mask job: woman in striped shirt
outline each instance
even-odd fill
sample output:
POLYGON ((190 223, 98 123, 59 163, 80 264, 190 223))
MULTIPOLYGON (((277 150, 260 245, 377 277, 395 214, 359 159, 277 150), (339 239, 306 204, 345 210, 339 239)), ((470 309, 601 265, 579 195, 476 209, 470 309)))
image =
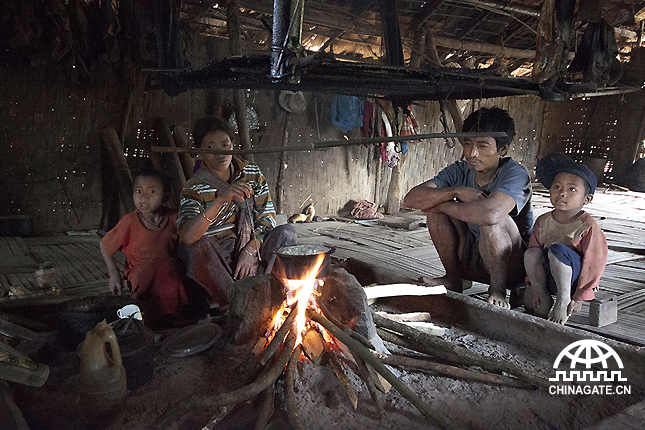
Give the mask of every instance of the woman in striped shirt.
MULTIPOLYGON (((295 231, 291 225, 276 226, 275 212, 265 177, 257 165, 230 155, 216 154, 200 154, 201 165, 182 190, 177 225, 181 242, 178 251, 187 268, 188 276, 205 288, 212 300, 222 305, 228 303, 228 292, 235 279, 252 276, 259 272, 269 273, 275 258, 275 253, 280 247, 297 243, 295 231)), ((225 150, 233 150, 233 132, 229 124, 220 118, 208 117, 196 122, 193 132, 195 147, 225 150)))

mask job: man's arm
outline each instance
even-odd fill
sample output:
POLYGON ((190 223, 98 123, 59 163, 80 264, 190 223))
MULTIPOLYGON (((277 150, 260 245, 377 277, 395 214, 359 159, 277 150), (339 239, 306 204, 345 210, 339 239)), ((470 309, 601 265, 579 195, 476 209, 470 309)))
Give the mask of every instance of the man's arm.
POLYGON ((482 225, 492 225, 500 223, 513 209, 516 204, 514 199, 508 195, 498 191, 494 191, 490 196, 470 201, 447 201, 436 206, 431 209, 434 212, 443 213, 449 216, 471 224, 482 225))
POLYGON ((404 206, 414 209, 419 209, 425 212, 429 211, 444 203, 453 201, 455 198, 462 202, 468 202, 480 200, 485 198, 484 194, 480 191, 473 188, 463 186, 449 187, 439 187, 430 180, 412 188, 404 198, 404 206))

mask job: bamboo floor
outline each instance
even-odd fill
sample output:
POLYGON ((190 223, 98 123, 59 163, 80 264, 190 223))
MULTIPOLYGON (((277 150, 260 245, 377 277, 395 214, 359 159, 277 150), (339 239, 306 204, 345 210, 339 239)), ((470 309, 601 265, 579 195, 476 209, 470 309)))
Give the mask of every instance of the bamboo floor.
MULTIPOLYGON (((77 234, 22 238, 18 237, 0 237, 0 311, 19 305, 61 302, 74 297, 109 294, 107 271, 99 250, 100 236, 94 232, 77 234), (34 271, 43 260, 55 263, 59 293, 41 291, 36 282, 34 271)), ((445 272, 427 231, 423 226, 425 219, 422 213, 415 211, 389 215, 379 221, 357 223, 348 218, 337 217, 333 220, 296 225, 299 244, 325 244, 336 248, 332 258, 341 261, 358 263, 377 274, 375 281, 383 283, 410 282, 422 276, 437 277, 445 272)), ((607 266, 600 283, 601 291, 616 295, 618 304, 618 322, 601 328, 588 326, 588 304, 584 305, 580 314, 572 316, 566 324, 645 347, 645 240, 645 194, 598 189, 593 202, 585 207, 605 232, 610 248, 607 266)), ((536 187, 534 201, 536 217, 549 210, 548 194, 542 187, 536 187)), ((463 293, 485 301, 487 285, 473 283, 473 287, 463 293)), ((120 270, 124 267, 125 255, 117 252, 116 260, 120 270)))

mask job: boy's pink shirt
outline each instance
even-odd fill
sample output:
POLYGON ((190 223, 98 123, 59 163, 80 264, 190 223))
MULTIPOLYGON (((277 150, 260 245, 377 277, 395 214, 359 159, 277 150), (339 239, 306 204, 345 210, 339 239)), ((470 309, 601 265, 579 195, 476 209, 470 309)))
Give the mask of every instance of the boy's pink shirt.
POLYGON ((584 211, 572 222, 563 225, 554 219, 552 211, 539 217, 536 221, 529 242, 529 247, 547 247, 555 243, 562 244, 577 252, 582 258, 582 265, 578 280, 578 286, 573 296, 574 301, 591 300, 595 297, 594 290, 597 286, 605 268, 608 249, 605 235, 590 215, 584 211))

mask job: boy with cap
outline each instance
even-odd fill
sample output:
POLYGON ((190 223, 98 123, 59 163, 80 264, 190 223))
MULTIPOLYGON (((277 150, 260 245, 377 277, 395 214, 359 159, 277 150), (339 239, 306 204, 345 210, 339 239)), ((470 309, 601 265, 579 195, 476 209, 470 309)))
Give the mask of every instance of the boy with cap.
POLYGON ((556 153, 545 156, 536 165, 536 177, 549 191, 551 204, 555 207, 553 211, 542 215, 536 220, 524 258, 525 267, 529 282, 525 292, 525 307, 527 311, 561 324, 565 323, 569 317, 580 310, 583 300, 592 300, 605 266, 607 255, 607 243, 604 234, 589 214, 582 210, 583 205, 592 201, 597 182, 595 175, 583 164, 576 163, 565 154, 556 153), (551 295, 556 295, 555 305, 551 295))

